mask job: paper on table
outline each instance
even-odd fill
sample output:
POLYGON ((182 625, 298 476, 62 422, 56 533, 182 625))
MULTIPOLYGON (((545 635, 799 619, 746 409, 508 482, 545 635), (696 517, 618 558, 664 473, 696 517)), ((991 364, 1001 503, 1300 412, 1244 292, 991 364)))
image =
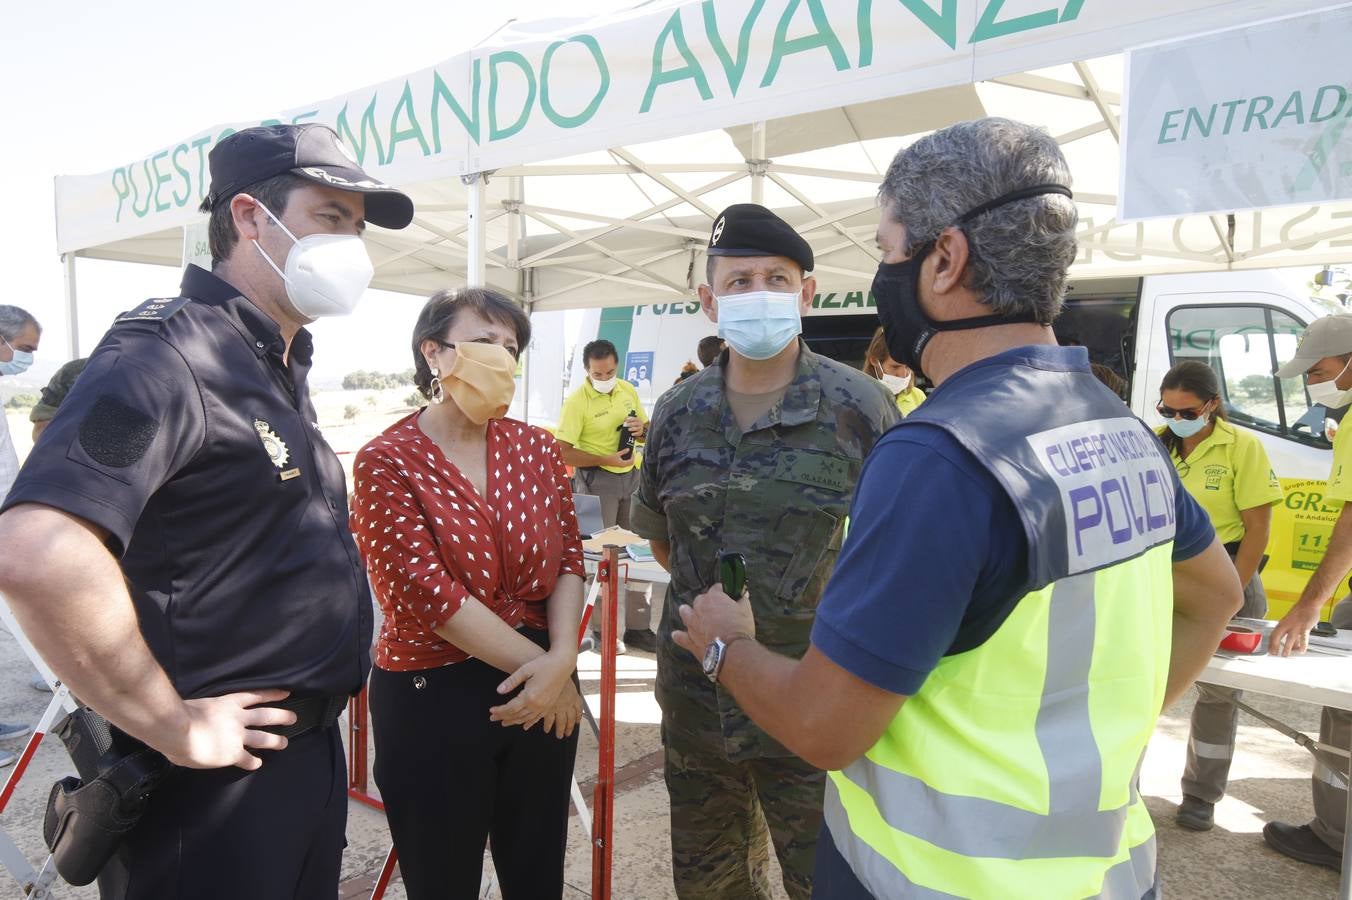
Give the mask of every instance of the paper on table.
POLYGON ((583 550, 589 553, 600 553, 606 545, 614 544, 622 547, 629 544, 646 544, 643 538, 627 530, 615 526, 597 533, 587 540, 583 541, 583 550))

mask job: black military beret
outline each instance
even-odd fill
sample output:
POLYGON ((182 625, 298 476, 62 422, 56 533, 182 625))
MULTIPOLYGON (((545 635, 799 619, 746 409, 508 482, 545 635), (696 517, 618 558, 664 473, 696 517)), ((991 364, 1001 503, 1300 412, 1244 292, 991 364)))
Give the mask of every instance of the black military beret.
POLYGON ((814 260, 812 248, 790 225, 770 210, 758 204, 744 203, 729 206, 716 219, 712 228, 707 253, 712 256, 766 257, 771 256, 785 257, 798 263, 806 273, 813 269, 814 260))

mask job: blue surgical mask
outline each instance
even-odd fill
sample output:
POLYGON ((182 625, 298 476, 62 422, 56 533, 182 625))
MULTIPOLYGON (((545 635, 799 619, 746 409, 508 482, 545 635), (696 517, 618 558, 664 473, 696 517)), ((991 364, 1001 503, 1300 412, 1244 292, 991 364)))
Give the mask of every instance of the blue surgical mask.
POLYGON ((0 375, 12 376, 20 374, 28 370, 34 362, 34 356, 32 352, 15 349, 8 341, 0 337, 13 353, 10 361, 0 361, 0 375))
POLYGON ((799 311, 800 294, 796 292, 784 292, 757 291, 718 297, 718 335, 738 354, 753 361, 773 358, 801 333, 801 319, 799 311))
POLYGON ((1173 433, 1181 438, 1188 438, 1194 436, 1209 424, 1211 416, 1199 416, 1192 421, 1176 418, 1167 420, 1168 426, 1173 433))

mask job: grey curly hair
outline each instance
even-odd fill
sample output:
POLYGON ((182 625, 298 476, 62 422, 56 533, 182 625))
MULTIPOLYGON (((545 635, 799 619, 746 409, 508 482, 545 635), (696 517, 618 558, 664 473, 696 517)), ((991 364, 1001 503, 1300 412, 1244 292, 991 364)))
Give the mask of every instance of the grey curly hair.
POLYGON ((13 340, 31 323, 37 331, 41 334, 41 327, 35 318, 27 311, 19 307, 11 305, 0 305, 0 336, 9 341, 13 340))
MULTIPOLYGON (((889 167, 879 191, 879 199, 893 218, 907 228, 907 253, 936 238, 966 212, 1012 191, 1043 184, 1071 185, 1069 166, 1055 141, 1044 129, 1003 118, 988 118, 959 123, 936 132, 899 151, 889 167)), ((1031 313, 1041 322, 1050 324, 1061 311, 1068 271, 1076 255, 1077 209, 1071 198, 1049 193, 1020 200, 997 207, 960 226, 970 245, 966 286, 976 292, 995 314, 1014 316, 1031 313)))

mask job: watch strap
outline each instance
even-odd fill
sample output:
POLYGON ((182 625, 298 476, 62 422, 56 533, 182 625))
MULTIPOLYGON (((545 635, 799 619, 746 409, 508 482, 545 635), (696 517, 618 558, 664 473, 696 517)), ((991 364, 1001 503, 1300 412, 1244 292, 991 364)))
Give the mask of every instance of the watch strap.
POLYGON ((718 638, 722 645, 722 649, 720 653, 714 670, 709 676, 712 681, 717 683, 726 660, 728 651, 733 644, 743 640, 755 640, 752 635, 744 633, 737 633, 725 640, 718 638))

